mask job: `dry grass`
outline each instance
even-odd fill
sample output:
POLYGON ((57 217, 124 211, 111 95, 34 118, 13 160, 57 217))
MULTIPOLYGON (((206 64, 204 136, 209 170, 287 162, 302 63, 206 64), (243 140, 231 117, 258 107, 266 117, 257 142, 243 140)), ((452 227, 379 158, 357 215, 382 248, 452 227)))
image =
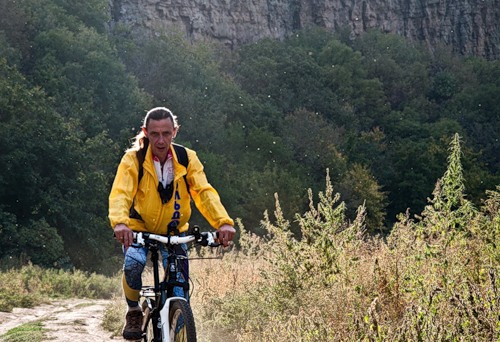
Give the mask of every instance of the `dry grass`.
MULTIPOLYGON (((431 203, 415 221, 408 214, 400 216, 390 235, 383 239, 367 236, 364 227, 365 210, 363 206, 359 207, 357 218, 352 222, 347 222, 344 215, 345 207, 333 192, 328 178, 325 192, 319 194, 319 204, 313 203, 310 193, 310 211, 296 218, 301 228, 301 237, 295 237, 290 231, 290 222, 283 217, 278 199, 273 221, 266 213, 262 226, 269 232, 265 240, 245 232, 240 222, 241 236, 239 251, 227 252, 222 260, 192 261, 191 274, 196 284, 192 302, 197 320, 199 340, 204 342, 235 341, 243 342, 268 341, 483 341, 500 341, 500 298, 499 294, 500 248, 500 187, 490 193, 481 210, 474 209, 461 193, 460 178, 448 171, 437 185, 431 203)), ((459 165, 455 160, 448 168, 459 175, 459 165)))
MULTIPOLYGON (((199 340, 203 342, 242 341, 380 341, 387 340, 398 341, 419 340, 424 341, 499 340, 497 280, 493 281, 489 274, 498 275, 498 263, 492 268, 484 263, 485 257, 477 254, 481 249, 477 241, 470 241, 464 247, 460 241, 432 254, 424 242, 413 241, 411 245, 404 243, 404 234, 410 234, 410 226, 405 226, 398 237, 393 236, 392 247, 386 242, 376 239, 365 239, 353 245, 346 244, 333 263, 336 270, 329 277, 315 272, 325 265, 321 254, 305 251, 312 271, 298 268, 296 275, 302 279, 302 287, 289 289, 291 274, 280 273, 285 265, 269 263, 269 258, 278 258, 275 254, 260 253, 249 255, 242 251, 226 252, 222 260, 196 260, 191 262, 191 276, 195 285, 191 301, 195 315, 199 340)), ((124 302, 121 297, 116 303, 119 323, 116 331, 120 332, 124 310, 124 302)), ((259 241, 262 252, 271 245, 267 242, 259 241)))
MULTIPOLYGON (((202 342, 224 342, 230 340, 236 340, 236 335, 232 335, 232 331, 219 323, 217 317, 205 317, 206 312, 215 312, 224 307, 223 300, 217 310, 213 308, 213 300, 218 300, 222 298, 228 298, 233 294, 244 292, 255 287, 260 279, 260 271, 265 263, 264 261, 246 257, 237 251, 228 249, 224 252, 220 249, 208 250, 201 250, 199 255, 194 251, 189 252, 193 259, 190 263, 191 291, 191 304, 195 318, 198 336, 198 340, 202 342)), ((102 324, 105 329, 112 332, 114 336, 120 336, 123 325, 123 321, 126 310, 126 304, 123 296, 115 296, 106 310, 102 324)), ((143 274, 143 283, 153 284, 152 268, 148 265, 143 274)))
MULTIPOLYGON (((223 253, 223 259, 215 259, 195 260, 190 263, 190 275, 194 283, 194 287, 191 299, 191 304, 195 317, 198 336, 198 340, 202 342, 223 342, 232 340, 234 341, 238 338, 230 329, 220 322, 220 317, 216 313, 223 309, 227 304, 224 300, 230 300, 234 294, 243 293, 255 287, 260 278, 260 269, 262 262, 245 258, 234 251, 223 253), (212 307, 216 301, 217 308, 212 307), (205 314, 211 312, 216 315, 205 314)), ((213 254, 205 253, 203 257, 214 257, 218 254, 213 254)))
POLYGON ((52 298, 111 298, 116 291, 118 280, 117 278, 111 278, 93 273, 92 274, 76 270, 68 271, 52 269, 45 269, 30 264, 19 269, 13 269, 0 273, 0 310, 5 311, 11 311, 13 307, 32 307, 45 302, 52 298))
POLYGON ((462 207, 440 211, 436 205, 423 213, 423 218, 415 222, 403 214, 389 237, 384 240, 367 236, 363 232, 363 208, 359 209, 357 221, 350 223, 344 221, 342 214, 342 206, 337 203, 338 198, 332 192, 326 191, 317 207, 299 218, 302 229, 302 237, 296 240, 289 232, 289 223, 283 218, 278 201, 274 223, 267 216, 264 225, 271 235, 268 241, 258 241, 261 250, 269 253, 242 253, 232 262, 238 265, 254 264, 260 271, 252 284, 229 282, 233 292, 210 298, 203 315, 214 326, 225 327, 237 341, 445 341, 500 341, 500 302, 498 278, 500 269, 500 233, 499 192, 492 192, 481 211, 476 211, 464 201, 462 207), (428 226, 438 221, 440 226, 428 226))

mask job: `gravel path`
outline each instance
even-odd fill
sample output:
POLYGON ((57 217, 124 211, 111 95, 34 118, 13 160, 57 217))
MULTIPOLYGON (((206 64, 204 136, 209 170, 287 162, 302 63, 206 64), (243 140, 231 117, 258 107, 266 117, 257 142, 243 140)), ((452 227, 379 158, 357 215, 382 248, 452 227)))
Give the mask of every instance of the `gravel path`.
POLYGON ((48 330, 47 335, 47 341, 66 342, 84 342, 91 341, 96 342, 113 341, 125 341, 120 338, 113 338, 110 332, 104 330, 100 325, 106 306, 110 302, 106 300, 73 299, 71 300, 62 300, 38 306, 34 308, 16 308, 10 313, 0 312, 0 336, 12 329, 25 323, 39 321, 43 322, 44 328, 48 330))

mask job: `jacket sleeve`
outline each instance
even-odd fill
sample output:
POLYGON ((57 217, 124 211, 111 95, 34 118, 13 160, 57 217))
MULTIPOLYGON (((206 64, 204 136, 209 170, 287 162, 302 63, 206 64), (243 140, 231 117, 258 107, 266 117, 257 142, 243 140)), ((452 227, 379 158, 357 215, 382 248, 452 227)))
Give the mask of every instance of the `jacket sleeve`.
POLYGON ((123 156, 118 168, 112 187, 109 197, 109 219, 112 228, 121 223, 129 226, 130 220, 129 215, 131 206, 137 190, 138 182, 138 162, 134 152, 128 152, 123 156))
POLYGON ((204 172, 204 168, 195 151, 189 150, 189 162, 187 172, 187 179, 190 189, 191 196, 197 208, 200 212, 213 228, 217 229, 226 223, 234 226, 234 221, 229 216, 226 210, 222 204, 219 195, 215 189, 210 185, 204 172))

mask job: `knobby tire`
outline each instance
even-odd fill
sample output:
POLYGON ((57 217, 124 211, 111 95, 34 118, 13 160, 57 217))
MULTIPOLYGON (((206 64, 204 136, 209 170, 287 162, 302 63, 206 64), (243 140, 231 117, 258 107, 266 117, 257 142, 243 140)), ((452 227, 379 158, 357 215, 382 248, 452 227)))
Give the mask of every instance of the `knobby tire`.
POLYGON ((188 302, 179 300, 173 302, 171 307, 169 311, 170 327, 170 337, 174 336, 172 342, 196 342, 196 332, 194 318, 191 308, 188 302))

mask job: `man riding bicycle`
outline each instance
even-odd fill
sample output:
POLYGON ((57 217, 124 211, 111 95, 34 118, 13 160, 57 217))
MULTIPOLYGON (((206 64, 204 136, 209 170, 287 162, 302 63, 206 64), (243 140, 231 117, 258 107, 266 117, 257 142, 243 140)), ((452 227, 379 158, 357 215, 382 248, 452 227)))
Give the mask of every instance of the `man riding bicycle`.
MULTIPOLYGON (((203 166, 195 151, 172 143, 180 127, 176 118, 168 108, 158 107, 150 110, 145 117, 141 132, 136 136, 132 147, 127 150, 118 167, 109 198, 109 218, 116 239, 123 244, 125 255, 122 283, 128 307, 123 333, 123 337, 128 340, 137 340, 141 338, 142 312, 138 302, 142 283, 141 276, 146 263, 147 249, 133 244, 133 230, 165 235, 174 233, 181 234, 188 230, 188 224, 191 214, 191 199, 210 225, 218 230, 218 240, 226 247, 235 235, 234 223, 221 203, 218 193, 209 183, 203 170, 203 166)), ((182 272, 180 281, 187 281, 189 272, 187 261, 181 266, 182 272)), ((168 252, 161 248, 163 262, 167 260, 168 252)), ((185 244, 180 252, 187 254, 185 244)), ((183 292, 177 295, 187 297, 187 293, 183 292)))

